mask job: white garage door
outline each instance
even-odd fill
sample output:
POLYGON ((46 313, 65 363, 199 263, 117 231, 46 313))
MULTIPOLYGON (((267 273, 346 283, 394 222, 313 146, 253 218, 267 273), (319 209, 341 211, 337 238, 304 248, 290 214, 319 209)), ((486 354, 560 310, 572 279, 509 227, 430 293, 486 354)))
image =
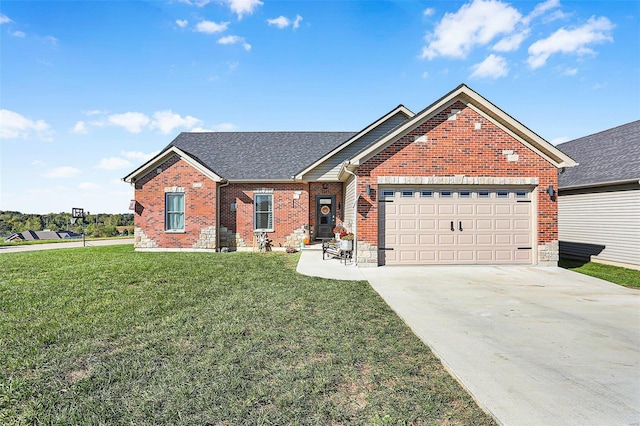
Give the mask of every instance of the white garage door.
POLYGON ((533 240, 532 193, 527 189, 491 189, 405 188, 399 189, 381 188, 379 192, 379 259, 381 264, 528 264, 533 262, 533 240))

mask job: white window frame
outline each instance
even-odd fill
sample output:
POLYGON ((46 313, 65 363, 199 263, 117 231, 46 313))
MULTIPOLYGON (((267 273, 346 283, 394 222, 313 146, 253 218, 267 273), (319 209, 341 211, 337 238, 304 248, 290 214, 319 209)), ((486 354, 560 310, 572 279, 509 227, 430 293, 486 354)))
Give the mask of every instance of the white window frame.
POLYGON ((165 192, 165 232, 171 232, 180 233, 185 232, 185 192, 165 192), (172 211, 168 209, 170 205, 169 199, 173 197, 179 197, 181 200, 181 210, 172 211), (176 222, 170 219, 171 215, 176 215, 181 216, 181 227, 171 227, 171 224, 176 222))
POLYGON ((273 224, 274 222, 274 200, 273 193, 254 193, 254 232, 274 232, 273 224), (271 227, 265 228, 258 228, 258 214, 265 214, 270 215, 270 219, 266 222, 270 223, 271 227), (269 201, 269 209, 265 211, 258 211, 258 199, 261 197, 268 197, 269 201))

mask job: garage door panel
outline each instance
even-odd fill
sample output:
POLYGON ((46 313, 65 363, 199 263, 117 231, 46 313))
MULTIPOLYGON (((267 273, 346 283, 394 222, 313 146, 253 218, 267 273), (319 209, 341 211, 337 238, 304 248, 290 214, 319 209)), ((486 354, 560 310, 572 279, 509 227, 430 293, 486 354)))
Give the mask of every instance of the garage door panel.
POLYGON ((508 219, 496 219, 494 223, 494 229, 497 230, 510 230, 512 227, 512 221, 508 219))
POLYGON ((480 220, 476 220, 475 223, 475 229, 478 230, 492 230, 493 228, 493 220, 489 219, 484 220, 484 219, 480 220))
POLYGON ((439 215, 453 215, 455 210, 454 205, 448 204, 439 204, 437 207, 437 211, 439 215))
POLYGON ((436 213, 436 206, 434 205, 429 205, 421 204, 419 207, 419 211, 421 215, 432 215, 436 213))
POLYGON ((493 213, 492 205, 490 204, 477 204, 475 207, 475 214, 478 215, 492 215, 493 213))
POLYGON ((455 238, 453 234, 446 234, 442 235, 438 235, 437 237, 438 241, 438 244, 443 245, 453 245, 455 242, 455 238))
POLYGON ((401 204, 403 205, 399 205, 399 213, 402 215, 411 215, 411 216, 415 215, 417 210, 417 206, 416 205, 408 204, 401 204))
POLYGON ((416 239, 416 235, 414 234, 401 234, 399 240, 399 244, 405 246, 403 245, 415 246, 417 242, 416 239))
POLYGON ((512 235, 510 234, 495 234, 494 238, 495 244, 496 246, 505 245, 511 245, 512 243, 512 235))
POLYGON ((512 212, 511 206, 506 204, 496 204, 494 207, 494 214, 497 215, 508 215, 510 216, 512 212))
POLYGON ((485 234, 477 234, 476 237, 476 245, 479 246, 492 246, 494 243, 494 239, 492 234, 487 235, 485 234))
POLYGON ((458 215, 473 215, 474 211, 474 205, 470 204, 461 204, 457 206, 457 211, 458 215))
POLYGON ((401 219, 399 223, 399 230, 402 231, 417 231, 417 223, 418 221, 414 219, 401 219))
POLYGON ((432 245, 436 244, 436 235, 434 234, 420 234, 419 236, 419 240, 418 242, 420 246, 428 245, 432 245))
POLYGON ((459 245, 463 245, 467 246, 474 245, 475 243, 475 239, 473 234, 459 234, 458 237, 457 241, 459 245))
POLYGON ((474 250, 459 250, 458 253, 458 261, 465 262, 469 263, 474 261, 475 259, 475 254, 474 250))
POLYGON ((434 231, 436 228, 436 221, 433 219, 420 219, 419 222, 420 231, 422 232, 427 231, 434 231))
POLYGON ((393 191, 393 196, 380 206, 379 220, 381 241, 387 250, 381 251, 380 258, 388 264, 474 264, 532 263, 533 257, 532 242, 535 235, 533 229, 536 222, 532 216, 535 206, 532 202, 523 202, 522 197, 515 198, 515 192, 499 189, 461 191, 426 187, 416 186, 415 189, 405 188, 393 191), (411 192, 414 197, 400 195, 411 192), (435 196, 421 196, 424 192, 435 196))

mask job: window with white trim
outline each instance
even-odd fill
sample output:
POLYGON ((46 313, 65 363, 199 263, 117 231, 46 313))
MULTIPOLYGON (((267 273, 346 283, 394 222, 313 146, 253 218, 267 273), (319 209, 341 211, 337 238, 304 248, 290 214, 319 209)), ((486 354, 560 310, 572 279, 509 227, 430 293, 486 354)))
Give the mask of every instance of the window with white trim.
POLYGON ((165 195, 165 231, 184 231, 185 228, 184 223, 184 208, 185 206, 184 193, 174 192, 167 192, 165 195))
POLYGON ((256 231, 273 231, 273 193, 256 193, 254 196, 254 226, 256 231))

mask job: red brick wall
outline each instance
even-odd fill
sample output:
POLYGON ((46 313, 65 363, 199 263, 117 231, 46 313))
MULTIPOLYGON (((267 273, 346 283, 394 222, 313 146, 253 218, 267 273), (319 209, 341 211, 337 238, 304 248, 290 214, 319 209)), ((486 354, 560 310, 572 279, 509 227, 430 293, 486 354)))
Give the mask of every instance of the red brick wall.
POLYGON ((248 246, 252 246, 254 235, 254 189, 266 189, 273 190, 274 200, 274 232, 268 234, 274 247, 285 246, 287 236, 291 235, 293 231, 309 223, 309 193, 307 184, 299 183, 279 183, 275 184, 261 183, 249 183, 245 184, 231 184, 221 188, 221 225, 233 232, 238 233, 248 246), (294 194, 297 190, 301 192, 299 199, 294 199, 294 194), (231 203, 236 203, 236 211, 232 212, 230 207, 231 203))
POLYGON ((158 167, 163 171, 158 175, 155 168, 135 183, 135 197, 136 203, 135 226, 142 229, 144 233, 160 247, 183 248, 192 248, 198 240, 201 228, 216 227, 216 183, 186 163, 177 156, 174 156, 158 167), (174 186, 185 188, 185 233, 165 233, 165 188, 174 186), (194 187, 194 183, 202 184, 202 187, 194 187))
MULTIPOLYGON (((538 212, 538 244, 557 240, 557 204, 543 191, 551 184, 557 189, 557 169, 550 163, 462 103, 458 102, 423 124, 361 165, 358 170, 358 193, 365 194, 366 185, 377 188, 377 176, 443 176, 464 175, 474 177, 539 177, 538 212), (502 150, 513 150, 519 157, 518 162, 508 162, 502 150), (452 108, 461 110, 456 120, 446 120, 452 108), (414 142, 414 137, 427 135, 428 142, 414 142), (474 125, 478 122, 482 124, 481 129, 476 130, 474 125)), ((370 197, 363 195, 360 199, 358 207, 359 217, 358 231, 360 240, 376 245, 378 237, 377 191, 373 191, 370 197)))

